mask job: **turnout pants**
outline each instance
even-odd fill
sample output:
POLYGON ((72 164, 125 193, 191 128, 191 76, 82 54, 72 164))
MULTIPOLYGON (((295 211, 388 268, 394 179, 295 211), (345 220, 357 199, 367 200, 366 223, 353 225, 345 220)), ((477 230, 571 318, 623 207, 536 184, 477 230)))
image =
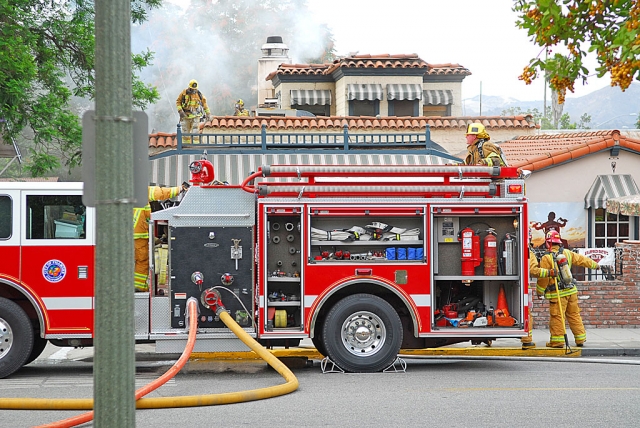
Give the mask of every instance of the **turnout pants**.
POLYGON ((561 347, 565 346, 564 335, 564 327, 562 323, 561 310, 564 312, 564 315, 574 336, 576 344, 583 344, 586 340, 586 333, 580 313, 580 309, 578 305, 578 295, 575 293, 568 296, 560 297, 560 304, 557 298, 550 299, 550 318, 549 325, 551 346, 561 347))
POLYGON ((134 280, 135 292, 145 292, 149 291, 147 280, 149 269, 149 243, 148 239, 134 239, 134 253, 135 261, 134 280))

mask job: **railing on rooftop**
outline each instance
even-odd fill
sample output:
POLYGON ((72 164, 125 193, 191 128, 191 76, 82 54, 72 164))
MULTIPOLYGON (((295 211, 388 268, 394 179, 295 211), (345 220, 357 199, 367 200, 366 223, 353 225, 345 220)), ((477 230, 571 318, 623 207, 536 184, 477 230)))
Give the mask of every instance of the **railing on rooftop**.
POLYGON ((208 134, 192 133, 183 133, 179 124, 177 130, 177 149, 179 153, 194 150, 200 151, 209 147, 215 148, 241 151, 250 150, 266 152, 276 150, 318 150, 345 153, 361 150, 380 149, 409 150, 413 153, 430 154, 455 161, 460 161, 460 159, 445 152, 431 140, 429 126, 422 132, 408 133, 402 132, 372 132, 362 133, 350 132, 348 125, 344 125, 342 132, 317 132, 313 131, 305 132, 273 132, 267 130, 267 126, 263 124, 259 132, 212 133, 208 134))

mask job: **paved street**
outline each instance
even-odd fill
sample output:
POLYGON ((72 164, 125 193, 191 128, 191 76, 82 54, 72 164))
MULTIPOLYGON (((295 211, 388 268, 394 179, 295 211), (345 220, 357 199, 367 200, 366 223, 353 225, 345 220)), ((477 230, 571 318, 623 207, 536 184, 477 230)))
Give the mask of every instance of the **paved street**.
MULTIPOLYGON (((318 360, 310 367, 293 368, 300 383, 298 390, 286 396, 246 403, 196 408, 137 410, 137 427, 187 426, 191 427, 234 426, 276 426, 280 427, 319 426, 354 427, 377 426, 494 426, 501 427, 524 426, 635 426, 640 418, 640 364, 640 359, 634 357, 592 358, 581 357, 547 361, 521 359, 503 360, 407 359, 407 373, 347 374, 323 374, 318 360), (614 360, 628 364, 604 364, 597 361, 614 360)), ((72 350, 52 347, 46 350, 43 357, 8 379, 0 380, 0 397, 92 398, 92 349, 72 350)), ((267 387, 284 382, 278 374, 261 362, 192 362, 176 378, 148 396, 154 397, 211 394, 267 387)), ((1 410, 0 426, 27 427, 51 422, 82 413, 78 411, 25 411, 1 410)), ((173 361, 146 353, 150 345, 139 345, 136 367, 136 387, 140 387, 163 373, 173 361)))

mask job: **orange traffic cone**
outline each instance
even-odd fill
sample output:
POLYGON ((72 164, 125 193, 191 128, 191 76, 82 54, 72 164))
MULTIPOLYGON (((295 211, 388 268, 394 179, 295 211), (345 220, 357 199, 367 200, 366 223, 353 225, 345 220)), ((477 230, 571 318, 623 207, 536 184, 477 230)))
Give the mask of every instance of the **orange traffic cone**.
POLYGON ((509 312, 508 305, 506 297, 505 289, 503 284, 500 285, 496 310, 502 310, 506 316, 509 316, 509 312))

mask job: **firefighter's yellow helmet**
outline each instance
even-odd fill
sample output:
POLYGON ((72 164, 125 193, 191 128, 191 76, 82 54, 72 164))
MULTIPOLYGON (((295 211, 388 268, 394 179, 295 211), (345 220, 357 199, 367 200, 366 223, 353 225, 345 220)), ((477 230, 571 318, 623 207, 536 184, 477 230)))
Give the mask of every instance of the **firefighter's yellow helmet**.
POLYGON ((243 100, 242 99, 238 99, 237 104, 243 106, 244 104, 243 100))
POLYGON ((194 79, 192 79, 189 83, 189 88, 196 89, 198 88, 198 82, 194 79))
POLYGON ((466 135, 472 135, 470 134, 476 135, 485 133, 485 126, 480 123, 472 123, 467 126, 466 135))

